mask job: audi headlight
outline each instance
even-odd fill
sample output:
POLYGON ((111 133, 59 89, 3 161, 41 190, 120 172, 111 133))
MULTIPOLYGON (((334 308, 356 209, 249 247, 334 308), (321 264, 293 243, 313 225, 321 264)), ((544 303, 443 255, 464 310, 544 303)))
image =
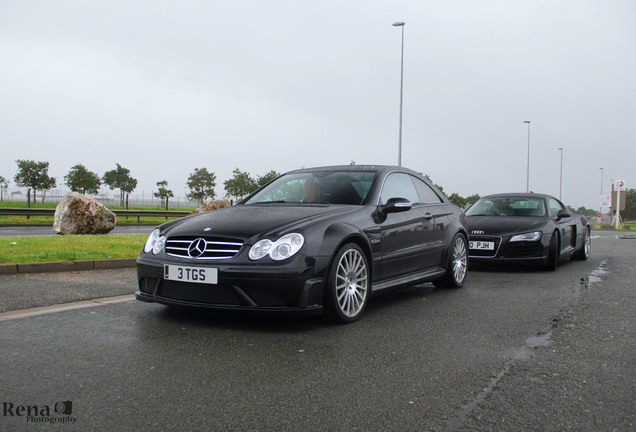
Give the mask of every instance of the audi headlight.
POLYGON ((536 241, 540 239, 541 239, 542 233, 543 232, 538 231, 536 232, 532 232, 516 235, 510 238, 510 242, 527 241, 536 241))
POLYGON ((152 252, 154 254, 158 254, 163 248, 165 244, 166 237, 161 235, 159 229, 155 229, 149 236, 144 246, 144 253, 148 253, 152 252))
POLYGON ((274 242, 268 239, 264 239, 257 242, 251 247, 248 255, 251 260, 259 260, 269 255, 272 260, 279 261, 289 258, 298 252, 302 247, 304 243, 304 237, 300 234, 296 233, 292 233, 283 236, 274 242))

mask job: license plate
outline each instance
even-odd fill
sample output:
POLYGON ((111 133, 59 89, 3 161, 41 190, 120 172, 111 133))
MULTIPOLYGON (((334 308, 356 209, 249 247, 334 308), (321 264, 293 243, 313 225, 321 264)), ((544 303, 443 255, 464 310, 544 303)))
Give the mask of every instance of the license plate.
POLYGON ((469 244, 469 249, 480 250, 494 250, 495 248, 495 244, 494 242, 474 241, 470 241, 469 244))
POLYGON ((168 280, 194 283, 209 284, 218 284, 218 268, 211 268, 195 267, 171 265, 164 265, 164 278, 168 280))

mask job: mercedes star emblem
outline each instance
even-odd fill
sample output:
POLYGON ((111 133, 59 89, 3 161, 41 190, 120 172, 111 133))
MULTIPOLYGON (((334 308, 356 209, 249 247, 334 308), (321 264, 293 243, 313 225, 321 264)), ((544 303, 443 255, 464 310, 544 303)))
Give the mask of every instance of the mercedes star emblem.
POLYGON ((205 239, 201 238, 198 238, 191 243, 188 249, 189 256, 193 258, 197 258, 201 256, 205 251, 206 247, 206 243, 205 239))

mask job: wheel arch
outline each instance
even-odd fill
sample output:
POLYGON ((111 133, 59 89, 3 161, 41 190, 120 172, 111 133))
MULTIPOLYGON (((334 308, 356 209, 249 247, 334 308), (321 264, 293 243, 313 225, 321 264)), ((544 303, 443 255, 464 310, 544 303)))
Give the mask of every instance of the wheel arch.
POLYGON ((328 269, 333 263, 333 259, 338 250, 348 243, 354 243, 360 247, 364 253, 369 266, 370 272, 373 273, 373 265, 371 244, 368 238, 357 228, 347 224, 341 223, 337 223, 328 227, 325 231, 321 248, 320 254, 330 256, 328 269))
POLYGON ((453 232, 449 236, 447 240, 448 247, 446 249, 444 253, 442 262, 447 263, 449 256, 450 253, 453 246, 453 240, 455 236, 459 234, 463 235, 463 236, 466 241, 466 246, 468 247, 469 236, 468 235, 467 231, 462 227, 453 232))

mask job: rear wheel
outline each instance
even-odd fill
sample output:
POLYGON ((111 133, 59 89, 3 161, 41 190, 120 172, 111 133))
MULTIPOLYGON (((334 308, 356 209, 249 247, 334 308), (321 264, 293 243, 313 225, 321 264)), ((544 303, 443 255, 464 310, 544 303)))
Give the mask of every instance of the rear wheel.
POLYGON ((360 247, 355 244, 351 243, 341 248, 336 254, 328 275, 326 288, 323 300, 325 314, 332 320, 344 323, 349 323, 358 319, 367 304, 370 285, 370 272, 366 256, 360 247))
POLYGON ((435 285, 442 287, 458 288, 462 286, 467 274, 467 241, 465 236, 459 233, 455 235, 451 244, 447 266, 446 273, 444 277, 434 282, 435 285))
POLYGON ((590 229, 591 228, 587 227, 584 235, 583 244, 582 248, 573 255, 572 259, 583 260, 587 260, 590 258, 591 250, 591 236, 590 229))

